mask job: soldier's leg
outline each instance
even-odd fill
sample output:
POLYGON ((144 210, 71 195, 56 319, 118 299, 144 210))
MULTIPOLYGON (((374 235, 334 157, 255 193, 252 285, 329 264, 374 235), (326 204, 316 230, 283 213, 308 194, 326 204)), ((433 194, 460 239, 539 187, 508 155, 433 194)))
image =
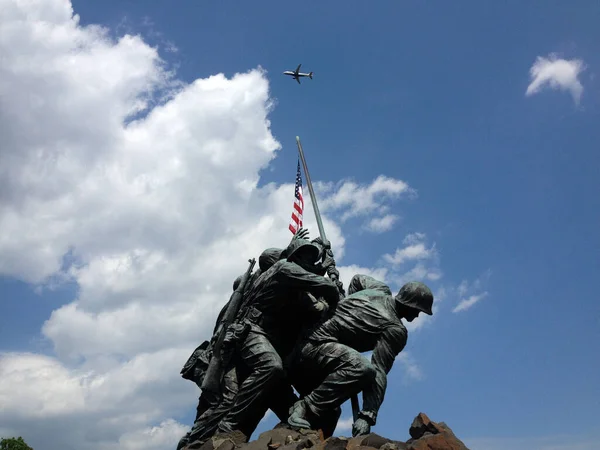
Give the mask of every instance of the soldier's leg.
POLYGON ((290 413, 290 409, 298 400, 297 394, 296 396, 291 385, 287 380, 282 381, 278 387, 274 387, 274 392, 270 398, 269 407, 278 418, 283 422, 286 423, 290 413))
POLYGON ((318 344, 307 344, 302 351, 302 358, 310 365, 317 366, 320 373, 327 373, 322 382, 294 406, 294 411, 288 420, 290 424, 300 426, 307 421, 308 416, 312 415, 317 418, 325 417, 341 405, 353 395, 358 394, 368 382, 375 378, 375 370, 368 360, 355 350, 345 345, 333 342, 318 344))
POLYGON ((266 336, 250 330, 248 335, 240 347, 239 352, 241 359, 248 370, 248 375, 240 386, 239 390, 232 406, 226 415, 220 422, 218 426, 218 433, 226 433, 236 430, 242 431, 249 438, 268 409, 271 395, 272 397, 273 388, 279 386, 284 377, 284 373, 281 359, 266 336))
POLYGON ((189 444, 190 440, 190 436, 196 424, 203 413, 209 409, 210 405, 206 398, 206 396, 201 392, 196 410, 196 416, 194 420, 194 424, 191 430, 186 433, 180 440, 177 446, 177 450, 181 450, 184 447, 189 444))
POLYGON ((342 412, 342 408, 338 406, 338 407, 332 410, 328 410, 326 414, 318 418, 316 421, 315 427, 322 430, 325 439, 332 436, 334 432, 342 412))
MULTIPOLYGON (((296 389, 302 398, 309 394, 322 383, 328 374, 321 365, 321 361, 314 361, 305 354, 303 358, 301 352, 291 364, 290 371, 292 376, 291 380, 295 389, 296 389)), ((332 410, 328 410, 324 415, 317 417, 311 414, 310 421, 311 428, 318 429, 322 431, 325 438, 332 436, 342 411, 340 405, 332 410)))
POLYGON ((215 434, 219 422, 226 414, 233 403, 238 390, 238 372, 236 366, 232 364, 228 369, 223 378, 221 389, 221 401, 217 404, 205 410, 196 420, 191 430, 187 436, 187 441, 191 443, 202 443, 211 436, 215 434))
MULTIPOLYGON (((295 356, 289 363, 290 380, 302 399, 320 385, 328 374, 314 361, 306 357, 302 357, 302 346, 298 350, 295 356)), ((341 406, 330 411, 324 416, 318 417, 311 415, 310 419, 310 428, 322 430, 325 438, 332 436, 335 429, 341 413, 341 406)))

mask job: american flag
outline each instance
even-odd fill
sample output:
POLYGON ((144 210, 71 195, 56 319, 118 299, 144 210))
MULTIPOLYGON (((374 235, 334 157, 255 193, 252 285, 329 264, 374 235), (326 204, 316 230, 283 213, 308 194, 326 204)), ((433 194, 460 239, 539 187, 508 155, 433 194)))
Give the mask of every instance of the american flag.
POLYGON ((303 214, 304 204, 302 192, 302 181, 300 167, 300 162, 298 159, 297 173, 295 187, 295 196, 291 220, 289 226, 290 232, 291 230, 292 234, 297 234, 298 229, 302 227, 303 214))

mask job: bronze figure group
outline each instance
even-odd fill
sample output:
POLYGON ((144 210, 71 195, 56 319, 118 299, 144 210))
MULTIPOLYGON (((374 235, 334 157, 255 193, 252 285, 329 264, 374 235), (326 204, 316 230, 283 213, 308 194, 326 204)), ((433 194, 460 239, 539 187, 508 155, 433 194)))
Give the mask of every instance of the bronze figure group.
POLYGON ((195 421, 191 429, 180 441, 177 448, 198 448, 212 436, 240 431, 248 440, 269 408, 290 428, 321 429, 325 437, 333 435, 344 402, 352 398, 354 411, 353 436, 368 434, 376 422, 379 409, 384 399, 388 374, 396 357, 407 344, 407 331, 401 320, 412 321, 421 313, 432 315, 433 294, 427 286, 419 282, 408 282, 394 296, 387 285, 366 275, 354 275, 346 293, 339 277, 329 242, 318 238, 308 241, 308 230, 299 229, 285 249, 267 248, 259 257, 259 268, 253 273, 254 259, 246 272, 234 281, 232 297, 220 313, 211 339, 203 342, 193 353, 182 369, 181 375, 197 384, 201 390, 195 421), (356 395, 362 392, 363 408, 357 409, 356 395), (373 351, 370 361, 360 353, 373 351))

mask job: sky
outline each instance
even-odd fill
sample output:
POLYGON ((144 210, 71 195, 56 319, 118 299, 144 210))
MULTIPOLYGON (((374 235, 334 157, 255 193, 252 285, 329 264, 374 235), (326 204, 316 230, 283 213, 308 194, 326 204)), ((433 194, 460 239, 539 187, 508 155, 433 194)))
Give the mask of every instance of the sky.
MULTIPOLYGON (((232 281, 267 247, 287 245, 297 162, 296 135, 301 138, 326 229, 345 285, 355 273, 369 274, 388 283, 395 293, 408 280, 424 281, 435 292, 434 315, 408 324, 408 343, 391 370, 385 400, 373 433, 406 441, 411 420, 420 412, 447 423, 472 450, 590 450, 597 447, 600 413, 600 310, 595 279, 599 268, 600 102, 600 3, 588 1, 475 2, 260 2, 0 0, 0 436, 21 436, 35 449, 172 449, 193 422, 199 389, 178 374, 193 349, 210 335, 218 311, 230 295, 232 281), (300 65, 315 76, 299 84, 281 73, 300 65)), ((311 203, 306 198, 305 225, 315 238, 318 233, 311 203)), ((350 409, 347 403, 335 434, 350 435, 350 409)), ((267 413, 255 435, 277 424, 274 415, 267 413)))

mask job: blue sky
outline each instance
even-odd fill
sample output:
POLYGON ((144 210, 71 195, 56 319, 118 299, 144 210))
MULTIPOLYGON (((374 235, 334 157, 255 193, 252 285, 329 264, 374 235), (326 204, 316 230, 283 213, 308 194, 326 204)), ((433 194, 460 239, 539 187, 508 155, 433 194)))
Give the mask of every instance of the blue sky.
MULTIPOLYGON (((229 78, 262 66, 275 107, 269 114, 270 131, 283 147, 261 171, 259 185, 293 183, 296 167, 295 135, 301 136, 313 181, 369 183, 381 175, 404 181, 417 193, 390 203, 390 212, 401 217, 392 229, 383 233, 366 233, 360 216, 343 221, 332 211, 346 242, 341 264, 371 268, 384 267, 382 255, 395 252, 409 233, 423 233, 434 247, 441 278, 432 281, 437 291, 446 293, 433 320, 410 332, 407 350, 420 375, 410 378, 399 363, 391 373, 387 395, 375 432, 395 439, 407 439, 411 419, 422 410, 436 421, 444 421, 475 450, 503 448, 503 439, 515 439, 511 448, 544 448, 543 438, 556 442, 573 432, 587 445, 599 430, 600 315, 595 278, 600 262, 599 131, 600 3, 581 0, 576 7, 566 2, 329 2, 319 5, 308 2, 181 2, 72 1, 82 25, 98 24, 107 28, 115 40, 126 33, 138 34, 157 50, 178 79, 186 83, 220 73, 229 78), (578 102, 568 89, 555 89, 546 83, 533 95, 525 95, 532 80, 529 72, 538 57, 552 59, 551 54, 568 62, 581 60, 584 67, 576 77, 583 89, 578 102), (314 80, 302 79, 302 86, 281 74, 302 62, 302 71, 314 71, 314 80), (465 311, 452 312, 461 299, 486 292, 486 296, 465 311)), ((36 294, 36 285, 11 271, 7 255, 0 284, 0 352, 30 352, 56 356, 52 344, 39 332, 54 310, 74 300, 78 283, 69 282, 36 294)), ((188 426, 196 407, 193 402, 173 412, 172 417, 188 426)), ((274 424, 271 417, 260 428, 274 424)))

